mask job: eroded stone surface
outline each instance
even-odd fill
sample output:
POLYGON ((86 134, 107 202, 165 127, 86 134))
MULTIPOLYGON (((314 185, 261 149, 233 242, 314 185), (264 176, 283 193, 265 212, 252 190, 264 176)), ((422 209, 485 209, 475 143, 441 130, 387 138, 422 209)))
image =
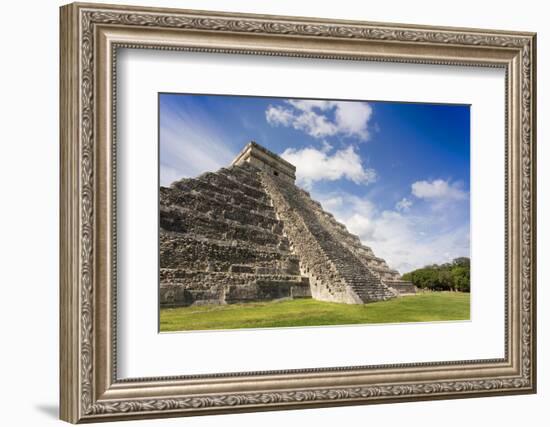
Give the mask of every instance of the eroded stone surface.
POLYGON ((254 142, 246 146, 230 167, 207 173, 192 179, 183 179, 160 189, 160 298, 162 307, 201 304, 218 304, 291 298, 311 297, 327 301, 356 304, 393 298, 400 293, 415 292, 411 283, 401 281, 399 273, 391 269, 342 224, 338 222, 304 191, 294 185, 295 167, 254 142))

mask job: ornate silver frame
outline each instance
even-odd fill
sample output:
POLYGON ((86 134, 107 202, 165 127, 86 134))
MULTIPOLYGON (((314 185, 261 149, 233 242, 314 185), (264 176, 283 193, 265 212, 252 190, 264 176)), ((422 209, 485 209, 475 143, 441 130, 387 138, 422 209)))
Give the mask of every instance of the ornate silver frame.
POLYGON ((536 277, 535 62, 536 38, 534 33, 433 27, 303 18, 89 4, 73 4, 61 7, 60 133, 61 137, 60 300, 60 349, 61 419, 74 423, 82 422, 299 408, 528 393, 536 391, 535 281, 536 277), (500 67, 506 69, 506 230, 506 326, 504 359, 263 372, 168 378, 116 379, 116 265, 115 152, 116 52, 118 47, 161 49, 360 60, 500 67))

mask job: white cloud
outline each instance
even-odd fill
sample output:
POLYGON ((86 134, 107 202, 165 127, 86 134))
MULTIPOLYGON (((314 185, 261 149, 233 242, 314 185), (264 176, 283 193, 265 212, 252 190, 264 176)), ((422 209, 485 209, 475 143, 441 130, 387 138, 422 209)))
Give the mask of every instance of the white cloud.
POLYGON ((273 126, 281 125, 286 127, 291 126, 298 130, 301 130, 316 138, 331 136, 335 134, 336 130, 335 126, 326 119, 325 116, 308 111, 297 114, 290 109, 279 106, 272 106, 270 105, 266 111, 266 119, 269 124, 273 126))
POLYGON ((356 135, 361 139, 366 140, 369 135, 367 129, 367 125, 372 114, 372 108, 369 104, 361 102, 337 102, 336 105, 335 115, 337 128, 343 133, 349 135, 356 135))
POLYGON ((194 177, 204 172, 216 170, 229 164, 236 154, 227 148, 227 144, 217 133, 213 124, 195 114, 191 116, 180 110, 169 109, 165 107, 160 118, 160 185, 167 186, 173 182, 185 177, 194 177))
POLYGON ((462 189, 462 185, 459 181, 451 184, 447 181, 441 179, 437 179, 432 181, 418 181, 413 183, 411 187, 413 195, 419 198, 424 199, 440 200, 444 199, 449 200, 463 200, 467 198, 467 193, 462 189))
POLYGON ((286 160, 296 166, 297 182, 300 185, 310 189, 313 182, 324 180, 334 181, 343 178, 350 180, 358 184, 368 184, 372 182, 376 179, 376 172, 372 169, 363 167, 360 156, 355 151, 352 145, 347 148, 335 151, 332 155, 323 150, 319 150, 312 147, 301 149, 295 149, 289 148, 284 151, 281 156, 286 160))
POLYGON ((291 110, 281 107, 274 107, 270 105, 266 111, 266 119, 269 124, 273 126, 276 125, 280 125, 287 126, 291 125, 294 119, 294 116, 291 110))
POLYGON ((337 135, 357 137, 361 140, 367 140, 369 136, 368 126, 372 113, 372 107, 365 102, 353 101, 294 100, 293 100, 287 100, 285 106, 269 106, 266 111, 266 121, 273 126, 281 125, 287 127, 291 126, 295 129, 303 131, 315 138, 320 138, 337 135))
POLYGON ((430 210, 421 213, 401 212, 394 210, 378 210, 375 205, 368 200, 348 193, 329 194, 323 195, 312 192, 313 197, 320 201, 324 209, 334 214, 336 218, 346 226, 350 232, 357 234, 365 245, 371 247, 376 255, 386 260, 389 266, 403 273, 434 263, 443 263, 460 256, 469 256, 469 222, 465 220, 456 222, 455 218, 443 217, 439 214, 430 210))
POLYGON ((295 129, 303 131, 316 138, 335 135, 338 131, 337 127, 322 114, 318 114, 312 111, 306 111, 294 116, 292 124, 295 129))
POLYGON ((411 200, 405 197, 398 202, 397 202, 395 206, 396 210, 405 212, 409 210, 410 210, 411 207, 413 203, 411 200))

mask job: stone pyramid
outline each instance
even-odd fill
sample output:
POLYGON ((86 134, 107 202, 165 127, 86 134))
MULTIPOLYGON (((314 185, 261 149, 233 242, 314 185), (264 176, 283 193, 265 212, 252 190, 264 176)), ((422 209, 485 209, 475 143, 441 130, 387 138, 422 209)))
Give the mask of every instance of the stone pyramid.
POLYGON ((411 283, 402 281, 398 272, 389 268, 384 260, 375 256, 372 250, 364 245, 305 191, 295 185, 295 167, 280 157, 252 141, 241 152, 229 167, 203 174, 196 178, 185 178, 160 189, 160 302, 163 307, 199 304, 219 304, 292 298, 314 298, 319 300, 351 304, 360 304, 392 298, 401 293, 412 293, 415 289, 411 283))

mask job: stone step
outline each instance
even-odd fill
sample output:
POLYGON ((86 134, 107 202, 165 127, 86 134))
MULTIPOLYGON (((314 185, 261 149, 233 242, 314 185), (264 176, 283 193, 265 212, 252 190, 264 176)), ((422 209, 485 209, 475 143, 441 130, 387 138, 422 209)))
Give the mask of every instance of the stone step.
POLYGON ((239 166, 233 166, 229 168, 223 168, 218 171, 218 173, 225 176, 229 179, 233 180, 240 184, 246 185, 255 189, 259 191, 263 191, 262 183, 257 172, 253 173, 239 166))
POLYGON ((299 274, 269 273, 257 273, 249 270, 220 272, 215 272, 193 269, 179 268, 160 268, 160 281, 163 283, 169 283, 184 282, 191 277, 220 278, 233 278, 247 282, 250 280, 256 279, 264 281, 270 279, 282 281, 290 281, 300 284, 309 283, 307 277, 304 277, 299 274))
POLYGON ((299 265, 298 257, 286 250, 255 244, 249 240, 229 242, 222 240, 209 239, 192 235, 188 235, 161 230, 159 247, 160 253, 161 267, 174 268, 181 266, 186 268, 194 266, 195 269, 218 271, 228 271, 235 264, 247 264, 259 267, 276 269, 282 271, 298 271, 299 265))
POLYGON ((222 174, 208 172, 198 177, 197 180, 228 190, 239 191, 251 198, 259 201, 264 204, 269 204, 269 199, 265 192, 259 189, 253 187, 222 174))
POLYGON ((251 209, 250 206, 244 207, 225 200, 219 200, 204 193, 188 192, 178 191, 177 198, 172 195, 165 197, 161 206, 176 206, 199 212, 206 214, 212 213, 219 217, 235 221, 245 225, 252 225, 263 228, 271 229, 279 223, 272 208, 266 209, 262 209, 263 205, 257 205, 258 210, 251 209))
POLYGON ((244 241, 248 240, 254 243, 262 245, 280 246, 284 247, 289 245, 282 232, 281 226, 277 223, 270 229, 263 228, 252 224, 244 224, 234 220, 224 218, 220 215, 215 216, 182 207, 161 207, 160 212, 160 227, 165 230, 183 233, 192 233, 209 238, 232 241, 233 240, 240 240, 244 241))
POLYGON ((175 204, 186 203, 186 198, 188 194, 201 195, 206 198, 229 204, 253 211, 262 213, 267 216, 274 217, 275 215, 272 206, 264 201, 263 203, 259 200, 249 196, 238 190, 231 190, 220 187, 195 179, 187 179, 176 182, 170 187, 161 187, 161 203, 168 203, 175 204))

